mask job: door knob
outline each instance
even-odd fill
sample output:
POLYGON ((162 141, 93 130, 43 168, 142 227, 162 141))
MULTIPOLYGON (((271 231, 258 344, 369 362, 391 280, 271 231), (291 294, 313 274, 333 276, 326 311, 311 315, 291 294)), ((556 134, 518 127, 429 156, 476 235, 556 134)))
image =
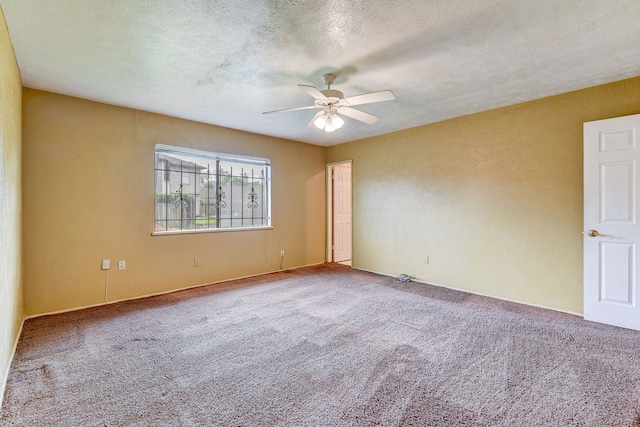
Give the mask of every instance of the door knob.
POLYGON ((606 236, 601 234, 596 230, 590 230, 589 229, 588 234, 591 237, 595 237, 599 236, 603 237, 606 236))

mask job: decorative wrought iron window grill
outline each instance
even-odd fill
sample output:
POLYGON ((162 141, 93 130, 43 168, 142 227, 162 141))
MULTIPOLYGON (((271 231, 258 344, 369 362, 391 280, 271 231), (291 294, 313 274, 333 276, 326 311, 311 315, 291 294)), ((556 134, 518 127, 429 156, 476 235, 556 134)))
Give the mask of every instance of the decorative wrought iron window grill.
POLYGON ((270 226, 271 193, 270 160, 265 158, 217 153, 158 144, 155 147, 155 233, 198 230, 247 228, 266 227, 270 226))

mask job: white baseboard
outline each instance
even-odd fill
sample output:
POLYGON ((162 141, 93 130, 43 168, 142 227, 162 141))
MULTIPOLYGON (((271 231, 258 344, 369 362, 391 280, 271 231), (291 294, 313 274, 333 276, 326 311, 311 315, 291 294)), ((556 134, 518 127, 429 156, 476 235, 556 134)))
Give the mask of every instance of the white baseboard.
POLYGON ((22 331, 26 319, 24 316, 23 318, 18 331, 14 339, 13 347, 11 353, 9 360, 8 366, 6 368, 5 372, 3 372, 2 379, 0 383, 0 416, 2 412, 2 405, 5 391, 12 363, 16 353, 17 347, 22 331))
POLYGON ((44 316, 58 314, 80 310, 95 307, 113 304, 128 301, 168 294, 181 291, 212 285, 224 283, 232 281, 250 278, 274 273, 284 271, 292 270, 324 264, 324 262, 310 264, 287 268, 280 269, 243 276, 220 280, 218 281, 194 285, 153 293, 140 295, 128 298, 121 299, 89 305, 49 312, 36 314, 27 316, 24 320, 44 316))
MULTIPOLYGON (((524 305, 545 309, 581 317, 583 317, 583 314, 560 309, 554 307, 550 307, 537 304, 520 301, 507 298, 499 297, 492 295, 475 292, 463 289, 456 288, 431 282, 427 282, 422 280, 416 279, 412 277, 412 281, 424 284, 448 289, 456 291, 469 293, 475 295, 481 296, 524 305)), ((386 273, 379 272, 362 268, 352 266, 352 268, 363 271, 394 278, 397 276, 386 273)))
MULTIPOLYGON (((32 315, 24 317, 14 341, 13 347, 7 368, 2 377, 2 381, 0 384, 0 404, 2 404, 12 362, 14 358, 25 321, 28 319, 49 315, 68 312, 127 301, 162 295, 205 286, 219 284, 232 281, 255 277, 287 270, 294 270, 323 264, 324 262, 310 264, 289 268, 281 270, 280 269, 266 272, 249 275, 196 285, 143 295, 91 305, 32 315)), ((413 279, 415 282, 462 292, 466 292, 475 295, 492 298, 504 301, 516 303, 539 308, 551 310, 568 314, 583 317, 582 314, 550 307, 489 295, 451 287, 444 285, 413 279)), ((353 269, 389 277, 396 277, 390 274, 362 268, 351 266, 353 269)), ((0 415, 2 411, 1 405, 0 407, 0 415)))
POLYGON ((20 327, 14 341, 13 347, 7 368, 3 373, 0 385, 0 415, 2 412, 2 404, 7 383, 12 363, 16 353, 18 343, 26 320, 43 316, 74 311, 121 302, 157 296, 205 286, 212 285, 259 276, 289 270, 293 270, 323 264, 324 262, 310 264, 288 268, 280 270, 280 269, 249 275, 212 282, 190 286, 154 293, 137 296, 128 298, 90 305, 51 312, 36 314, 23 317, 20 327))

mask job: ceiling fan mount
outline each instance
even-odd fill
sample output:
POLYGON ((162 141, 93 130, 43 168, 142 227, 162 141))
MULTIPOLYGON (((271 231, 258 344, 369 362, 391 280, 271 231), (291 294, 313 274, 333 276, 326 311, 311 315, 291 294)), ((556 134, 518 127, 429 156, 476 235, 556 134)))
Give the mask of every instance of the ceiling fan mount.
POLYGON ((343 92, 336 90, 330 88, 338 75, 331 73, 323 74, 323 79, 328 89, 321 90, 309 85, 297 85, 314 98, 314 105, 265 112, 262 114, 269 114, 273 113, 317 108, 322 109, 312 118, 307 127, 316 127, 327 132, 332 132, 342 126, 345 122, 338 115, 343 115, 368 124, 372 124, 378 121, 378 117, 353 108, 351 106, 386 101, 395 99, 394 94, 390 90, 386 90, 358 95, 345 98, 343 92))
POLYGON ((323 80, 330 90, 330 85, 332 85, 337 77, 337 74, 329 73, 325 73, 323 76, 323 80))

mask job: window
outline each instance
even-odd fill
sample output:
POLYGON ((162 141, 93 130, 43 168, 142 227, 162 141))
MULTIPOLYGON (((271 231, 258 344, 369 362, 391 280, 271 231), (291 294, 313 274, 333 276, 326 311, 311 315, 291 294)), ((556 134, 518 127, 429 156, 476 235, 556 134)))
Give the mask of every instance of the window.
POLYGON ((156 144, 155 149, 155 233, 266 227, 270 227, 270 185, 270 159, 219 153, 156 144))

